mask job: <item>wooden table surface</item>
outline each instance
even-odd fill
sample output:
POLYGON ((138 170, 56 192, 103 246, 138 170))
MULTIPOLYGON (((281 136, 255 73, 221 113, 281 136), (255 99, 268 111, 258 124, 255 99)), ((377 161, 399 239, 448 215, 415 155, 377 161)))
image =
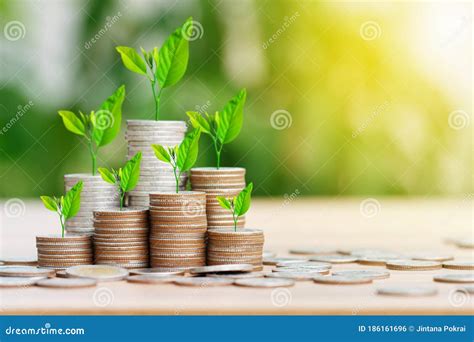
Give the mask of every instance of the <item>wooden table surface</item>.
MULTIPOLYGON (((5 314, 240 314, 339 314, 351 315, 380 314, 473 314, 473 298, 465 293, 453 291, 461 285, 432 282, 433 275, 444 273, 459 273, 468 271, 439 270, 418 272, 391 271, 390 279, 378 280, 372 284, 337 286, 316 284, 312 282, 298 282, 294 287, 273 289, 242 288, 235 286, 200 288, 180 287, 172 284, 154 285, 141 285, 124 282, 102 283, 96 288, 63 290, 55 290, 36 287, 0 290, 0 313, 5 314), (377 288, 386 285, 400 285, 407 286, 430 285, 436 286, 440 292, 436 296, 411 298, 382 296, 375 294, 377 288)), ((472 198, 460 199, 423 199, 377 198, 379 204, 363 206, 363 198, 337 199, 278 198, 271 200, 256 199, 248 217, 248 226, 262 228, 265 233, 265 249, 277 252, 280 256, 287 255, 289 248, 303 246, 324 246, 344 248, 370 247, 385 248, 397 251, 431 251, 452 253, 456 258, 473 258, 473 249, 461 249, 444 242, 444 238, 473 236, 472 198)), ((44 210, 38 201, 25 201, 24 213, 18 217, 11 217, 2 212, 0 243, 0 257, 35 257, 35 235, 54 233, 59 228, 54 214, 44 210)), ((355 268, 384 269, 380 267, 347 264, 334 266, 334 269, 351 269, 355 268)))

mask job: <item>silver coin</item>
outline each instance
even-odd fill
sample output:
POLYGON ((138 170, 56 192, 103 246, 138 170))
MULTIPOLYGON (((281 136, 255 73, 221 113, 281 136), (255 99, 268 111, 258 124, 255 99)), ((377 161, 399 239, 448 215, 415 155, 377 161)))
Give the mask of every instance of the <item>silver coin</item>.
POLYGON ((474 283, 474 274, 470 273, 465 273, 467 274, 448 274, 438 275, 433 277, 434 281, 440 282, 455 283, 474 283))
POLYGON ((146 275, 161 276, 166 277, 164 276, 169 276, 184 275, 184 271, 182 270, 176 270, 164 268, 150 268, 146 269, 133 269, 129 271, 131 275, 146 275))
POLYGON ((415 296, 432 296, 437 294, 438 290, 434 287, 428 286, 407 285, 405 286, 390 286, 377 289, 376 293, 380 295, 397 296, 406 296, 410 297, 415 296))
POLYGON ((295 282, 294 280, 286 278, 250 278, 246 279, 237 279, 234 284, 239 286, 252 287, 272 288, 277 287, 289 287, 294 286, 295 282))
POLYGON ((75 277, 90 278, 95 279, 98 281, 115 281, 125 279, 130 273, 124 268, 105 265, 82 265, 80 266, 74 266, 66 269, 66 273, 71 277, 75 277))
POLYGON ((411 259, 415 260, 428 261, 434 261, 441 262, 455 259, 452 255, 449 254, 437 253, 421 252, 419 253, 415 253, 410 255, 411 259))
POLYGON ((345 263, 352 263, 357 261, 358 259, 357 257, 348 255, 339 255, 335 254, 333 255, 322 255, 314 256, 309 259, 310 261, 314 261, 332 263, 338 264, 345 263))
POLYGON ((332 268, 332 264, 324 262, 313 262, 309 261, 307 262, 299 262, 291 263, 289 264, 285 262, 276 264, 277 268, 287 267, 300 268, 305 269, 303 268, 310 269, 318 270, 325 269, 330 269, 332 268))
POLYGON ((271 278, 281 278, 297 280, 299 281, 304 280, 312 280, 315 275, 315 273, 311 272, 305 272, 289 271, 285 271, 283 272, 277 272, 267 273, 264 277, 271 278))
POLYGON ((5 265, 25 266, 36 266, 37 264, 37 260, 38 259, 34 258, 12 257, 14 258, 4 258, 0 260, 1 263, 5 265))
POLYGON ((128 276, 127 281, 132 283, 149 284, 154 284, 171 283, 178 278, 175 277, 177 276, 158 276, 155 274, 142 274, 138 275, 128 276))
POLYGON ((390 273, 388 271, 366 270, 339 270, 337 271, 333 271, 332 274, 336 276, 362 277, 364 278, 377 279, 385 279, 390 277, 390 273))
POLYGON ((54 270, 41 269, 36 267, 30 266, 0 266, 0 276, 7 277, 33 277, 44 276, 42 277, 54 276, 54 270))
POLYGON ((26 287, 37 284, 35 283, 41 279, 45 279, 45 277, 2 277, 4 276, 0 277, 0 288, 9 287, 26 287))
POLYGON ((227 273, 209 274, 205 275, 208 277, 219 278, 240 279, 253 278, 258 278, 263 277, 267 273, 263 272, 259 271, 260 272, 235 273, 227 273))
POLYGON ((220 265, 208 266, 198 267, 190 269, 190 273, 193 274, 220 273, 241 272, 249 272, 253 271, 254 266, 250 264, 229 264, 227 265, 220 265))
POLYGON ((293 254, 312 255, 323 254, 333 254, 338 252, 335 248, 325 247, 301 247, 299 248, 294 248, 289 250, 290 253, 293 254))
POLYGON ((175 278, 174 283, 178 285, 189 286, 197 286, 201 287, 216 286, 229 285, 233 284, 234 280, 233 279, 225 278, 200 277, 190 277, 188 278, 184 278, 176 279, 175 278))
POLYGON ((58 288, 79 288, 96 286, 97 280, 93 279, 83 278, 50 278, 48 279, 44 279, 37 281, 36 285, 41 287, 58 288))
POLYGON ((288 265, 293 263, 297 263, 306 262, 309 260, 305 258, 287 257, 277 257, 275 258, 264 258, 263 260, 263 264, 266 265, 275 265, 279 264, 284 265, 282 264, 288 265))
POLYGON ((301 268, 290 266, 286 266, 288 267, 278 267, 272 270, 272 272, 294 272, 299 273, 318 274, 322 275, 327 274, 330 272, 328 268, 321 268, 317 269, 313 268, 301 268))
POLYGON ((431 270, 440 269, 442 266, 442 264, 438 262, 430 261, 405 260, 392 260, 386 263, 386 268, 394 270, 403 270, 407 271, 416 270, 431 270))
POLYGON ((474 261, 470 260, 465 260, 467 261, 461 260, 457 261, 457 260, 453 261, 449 261, 443 262, 443 267, 448 269, 467 270, 474 270, 474 261))
POLYGON ((339 285, 350 285, 363 284, 367 284, 372 282, 372 279, 368 278, 355 277, 351 276, 320 275, 315 275, 312 280, 316 283, 324 284, 339 285))

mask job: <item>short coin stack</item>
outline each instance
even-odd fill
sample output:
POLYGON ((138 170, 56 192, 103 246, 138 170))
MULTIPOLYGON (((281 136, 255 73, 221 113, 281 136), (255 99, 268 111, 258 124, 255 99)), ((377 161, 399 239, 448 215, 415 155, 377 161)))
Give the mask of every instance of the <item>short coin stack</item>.
MULTIPOLYGON (((209 229, 218 228, 231 228, 234 224, 232 215, 228 210, 221 207, 216 199, 216 196, 222 196, 228 198, 236 196, 245 186, 245 169, 236 167, 222 167, 218 169, 207 167, 202 168, 192 168, 190 176, 193 191, 204 191, 207 195, 207 217, 209 229)), ((245 215, 238 218, 237 226, 242 229, 245 225, 245 215)))
POLYGON ((195 192, 183 191, 178 194, 173 192, 165 193, 154 193, 150 194, 150 206, 151 228, 150 242, 151 264, 152 267, 165 267, 183 269, 205 265, 206 259, 206 232, 207 228, 206 211, 206 195, 202 192, 195 192))
POLYGON ((94 236, 95 264, 114 265, 126 268, 137 268, 148 267, 149 263, 149 252, 148 245, 149 227, 148 210, 143 208, 124 208, 122 209, 94 211, 94 225, 95 231, 94 236))
MULTIPOLYGON (((128 159, 132 158, 137 152, 142 152, 142 158, 140 172, 140 178, 136 187, 128 195, 128 206, 149 206, 149 193, 153 192, 170 191, 174 191, 176 187, 174 175, 171 166, 157 159, 151 146, 152 144, 156 144, 173 147, 180 144, 184 137, 187 127, 185 121, 163 121, 141 120, 127 120, 127 126, 126 139, 128 142, 128 159)), ((183 174, 180 180, 179 186, 182 191, 187 181, 187 175, 183 174)))
POLYGON ((53 235, 49 236, 36 236, 36 243, 38 255, 38 266, 59 269, 67 268, 67 267, 79 265, 90 264, 93 262, 93 253, 91 236, 83 235, 65 235, 64 237, 53 235))
POLYGON ((208 231, 207 265, 238 264, 251 264, 255 267, 254 270, 262 270, 262 261, 264 238, 263 231, 255 229, 242 229, 235 232, 233 229, 214 229, 208 231))
POLYGON ((93 223, 93 210, 99 209, 116 207, 118 202, 118 193, 116 187, 113 185, 105 182, 100 175, 93 176, 89 174, 70 174, 64 176, 65 188, 66 193, 79 181, 83 181, 83 188, 81 194, 81 206, 77 215, 66 221, 66 229, 68 233, 89 234, 94 232, 93 223))

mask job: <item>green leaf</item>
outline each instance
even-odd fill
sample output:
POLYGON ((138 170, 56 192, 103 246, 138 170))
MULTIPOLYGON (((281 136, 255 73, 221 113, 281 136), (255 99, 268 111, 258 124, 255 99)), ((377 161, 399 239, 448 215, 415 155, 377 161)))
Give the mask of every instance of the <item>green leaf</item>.
POLYGON ((122 61, 126 68, 133 72, 140 74, 146 75, 146 64, 140 56, 135 49, 129 47, 123 46, 119 46, 115 48, 121 54, 122 61))
POLYGON ((63 215, 66 220, 76 215, 80 208, 80 197, 83 185, 82 181, 77 182, 66 194, 64 198, 61 210, 63 215))
POLYGON ((234 140, 238 135, 242 127, 243 119, 243 109, 246 99, 246 90, 242 89, 239 93, 230 100, 225 106, 222 112, 220 112, 216 115, 217 129, 217 136, 222 144, 226 144, 234 140))
POLYGON ((154 62, 156 67, 158 67, 159 63, 159 51, 157 47, 154 48, 152 53, 154 62))
POLYGON ((57 203, 54 198, 47 196, 40 196, 41 199, 45 207, 50 210, 55 212, 58 210, 58 206, 57 203))
POLYGON ((138 182, 140 173, 140 164, 142 155, 139 151, 135 156, 126 163, 121 172, 120 183, 120 187, 123 192, 127 192, 131 190, 135 187, 138 182))
POLYGON ((99 172, 101 176, 104 181, 111 184, 115 184, 116 183, 116 179, 113 173, 107 169, 105 168, 98 168, 98 172, 99 172))
POLYGON ((163 146, 155 144, 154 145, 153 143, 152 148, 154 151, 156 157, 160 160, 167 163, 171 163, 171 157, 169 153, 163 146))
POLYGON ((98 141, 97 146, 103 146, 109 144, 118 134, 120 132, 122 116, 122 106, 125 96, 125 86, 122 85, 104 102, 96 113, 96 123, 94 131, 101 129, 102 133, 98 135, 102 138, 98 141))
POLYGON ((253 183, 249 183, 237 196, 235 200, 235 213, 237 216, 241 216, 245 214, 248 210, 250 206, 251 198, 251 193, 253 189, 253 183))
POLYGON ((183 27, 189 27, 186 25, 192 25, 192 20, 190 17, 184 24, 173 32, 168 38, 160 49, 159 52, 159 62, 156 74, 160 87, 163 88, 171 86, 177 83, 183 76, 186 70, 189 58, 189 42, 183 35, 183 27))
POLYGON ((200 134, 200 130, 201 129, 197 128, 186 135, 182 142, 179 146, 177 156, 177 165, 180 171, 183 172, 190 170, 197 160, 199 143, 200 134))
POLYGON ((190 119, 190 121, 194 128, 200 128, 202 132, 207 133, 205 134, 210 134, 211 130, 210 124, 209 123, 200 113, 196 112, 188 111, 190 112, 186 112, 186 113, 190 119))
POLYGON ((84 136, 86 131, 85 132, 85 127, 81 119, 82 118, 77 117, 73 112, 69 111, 60 111, 58 112, 62 119, 64 125, 69 131, 78 135, 84 136))
POLYGON ((231 205, 230 201, 226 198, 221 196, 217 196, 216 198, 219 203, 223 208, 231 210, 231 205))

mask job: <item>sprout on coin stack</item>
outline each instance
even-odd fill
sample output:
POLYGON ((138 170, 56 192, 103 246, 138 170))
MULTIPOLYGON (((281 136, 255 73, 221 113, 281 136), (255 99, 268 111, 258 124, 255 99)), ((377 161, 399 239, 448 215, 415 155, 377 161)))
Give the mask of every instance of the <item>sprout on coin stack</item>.
POLYGON ((197 159, 200 130, 198 129, 187 134, 182 143, 178 147, 168 148, 157 145, 152 145, 157 158, 171 165, 175 176, 176 188, 171 192, 159 192, 150 194, 150 206, 151 228, 150 241, 151 267, 162 267, 182 269, 205 265, 206 257, 206 232, 207 228, 206 209, 206 196, 204 192, 186 191, 179 191, 178 183, 180 174, 188 170, 193 166, 197 159))
MULTIPOLYGON (((204 116, 197 112, 187 112, 191 123, 196 128, 200 128, 202 132, 208 135, 213 143, 216 159, 216 167, 209 167, 193 168, 191 171, 191 181, 192 189, 198 191, 203 191, 207 193, 207 216, 209 229, 218 228, 229 228, 234 226, 234 221, 229 211, 221 207, 216 199, 216 196, 233 197, 237 195, 245 186, 245 169, 238 167, 221 167, 221 155, 224 145, 229 143, 236 139, 241 130, 243 121, 243 109, 246 99, 246 90, 242 89, 239 93, 232 98, 224 107, 221 111, 212 115, 207 113, 204 116)), ((241 214, 237 223, 239 227, 245 227, 245 216, 241 214)))
MULTIPOLYGON (((160 106, 163 89, 173 86, 181 80, 187 68, 189 57, 189 42, 195 29, 191 17, 184 24, 176 29, 166 40, 160 48, 154 47, 151 51, 141 50, 143 57, 133 48, 122 46, 116 48, 120 55, 124 66, 129 70, 144 76, 148 79, 151 85, 155 107, 154 116, 155 120, 128 120, 126 136, 128 143, 128 154, 129 158, 139 151, 143 151, 143 157, 140 180, 136 188, 129 194, 129 205, 138 206, 149 206, 149 192, 172 191, 174 183, 174 176, 169 165, 155 158, 151 145, 156 144, 168 146, 175 146, 183 140, 187 129, 185 121, 178 121, 160 120, 160 106)), ((187 173, 182 173, 180 180, 179 189, 184 189, 187 179, 187 173)))
POLYGON ((99 168, 99 172, 105 181, 116 186, 120 194, 120 208, 116 210, 112 209, 98 210, 94 211, 94 232, 95 264, 101 264, 116 265, 121 267, 130 268, 137 268, 148 267, 149 261, 149 255, 148 240, 149 228, 148 209, 144 208, 128 208, 124 207, 124 200, 127 193, 135 187, 139 179, 140 171, 141 153, 139 152, 122 167, 117 170, 111 169, 99 168))
POLYGON ((119 132, 121 126, 122 106, 125 96, 125 87, 121 86, 107 99, 102 104, 97 111, 91 111, 88 116, 81 112, 77 114, 70 111, 64 110, 58 111, 66 128, 66 129, 73 133, 82 137, 87 143, 92 162, 92 170, 91 174, 69 174, 64 176, 65 187, 65 191, 70 190, 79 180, 84 182, 82 197, 82 204, 81 209, 75 218, 68 221, 66 227, 67 231, 73 233, 93 233, 92 220, 92 210, 98 208, 102 208, 113 207, 116 202, 116 192, 114 187, 104 182, 99 175, 96 175, 96 162, 99 149, 113 141, 119 132))
POLYGON ((38 254, 38 265, 42 267, 47 267, 59 269, 77 265, 90 264, 93 260, 91 237, 86 235, 65 235, 65 223, 79 212, 81 204, 81 193, 83 186, 83 182, 79 181, 63 196, 58 197, 42 196, 40 197, 45 207, 50 210, 58 214, 61 227, 61 234, 56 235, 36 236, 36 242, 38 254))
POLYGON ((250 264, 254 265, 256 271, 263 269, 262 262, 264 235, 262 230, 245 228, 237 230, 237 221, 239 216, 244 214, 250 209, 251 195, 253 187, 253 183, 249 183, 237 196, 231 198, 227 198, 220 196, 217 199, 222 207, 231 212, 234 222, 234 227, 230 228, 208 229, 208 236, 207 265, 235 264, 250 264))

